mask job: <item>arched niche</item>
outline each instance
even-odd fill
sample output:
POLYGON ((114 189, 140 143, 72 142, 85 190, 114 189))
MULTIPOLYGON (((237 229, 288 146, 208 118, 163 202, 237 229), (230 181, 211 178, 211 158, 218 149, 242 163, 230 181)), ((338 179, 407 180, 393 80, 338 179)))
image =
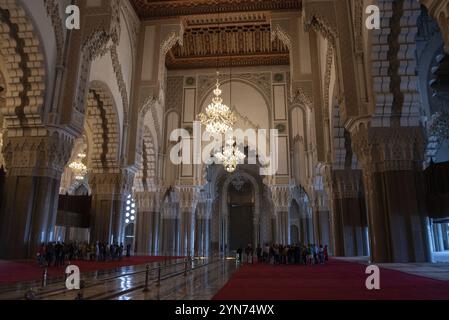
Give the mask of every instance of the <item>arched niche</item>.
POLYGON ((293 178, 297 181, 298 185, 306 182, 306 152, 307 141, 306 137, 306 128, 307 124, 306 113, 304 109, 298 105, 294 105, 290 110, 290 130, 291 156, 292 170, 293 178))
POLYGON ((165 117, 165 139, 166 143, 165 148, 167 156, 165 160, 165 173, 164 180, 167 186, 174 186, 176 181, 178 177, 178 166, 174 165, 170 158, 171 147, 175 145, 177 142, 170 141, 170 134, 175 130, 180 129, 180 123, 181 119, 179 113, 176 111, 169 111, 165 117))
POLYGON ((218 223, 218 239, 220 251, 225 254, 229 254, 230 228, 230 211, 228 199, 230 185, 236 179, 243 179, 245 182, 250 184, 253 191, 254 197, 253 226, 253 247, 257 247, 257 245, 268 242, 267 235, 264 231, 268 227, 265 225, 269 219, 265 219, 264 215, 268 214, 268 210, 262 210, 262 197, 263 191, 260 184, 254 176, 242 170, 239 170, 232 174, 227 176, 224 181, 219 192, 220 196, 220 209, 218 215, 213 215, 213 219, 218 219, 218 221, 213 221, 214 225, 218 223))
MULTIPOLYGON (((271 127, 271 118, 272 120, 269 98, 257 87, 253 84, 239 79, 232 79, 232 81, 227 80, 222 83, 221 84, 223 103, 227 105, 236 113, 237 121, 235 129, 239 128, 243 130, 260 128, 269 130, 271 127)), ((208 95, 200 102, 201 110, 202 112, 210 104, 213 97, 213 88, 211 88, 208 95)))

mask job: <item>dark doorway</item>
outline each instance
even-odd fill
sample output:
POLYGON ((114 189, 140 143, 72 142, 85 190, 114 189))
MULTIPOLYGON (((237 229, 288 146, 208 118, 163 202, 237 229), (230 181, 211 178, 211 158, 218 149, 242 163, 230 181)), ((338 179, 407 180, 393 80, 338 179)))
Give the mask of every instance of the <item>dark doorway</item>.
POLYGON ((231 184, 229 188, 229 196, 228 200, 230 213, 229 218, 230 219, 229 224, 230 235, 229 244, 229 251, 236 251, 239 247, 244 250, 248 244, 254 245, 254 229, 253 217, 254 205, 254 194, 252 186, 248 181, 241 176, 237 176, 231 184))
POLYGON ((245 205, 231 205, 230 210, 230 250, 233 251, 237 250, 240 246, 244 250, 248 244, 253 244, 253 207, 245 205))
POLYGON ((291 225, 290 228, 291 244, 298 244, 299 242, 299 228, 295 225, 291 225))

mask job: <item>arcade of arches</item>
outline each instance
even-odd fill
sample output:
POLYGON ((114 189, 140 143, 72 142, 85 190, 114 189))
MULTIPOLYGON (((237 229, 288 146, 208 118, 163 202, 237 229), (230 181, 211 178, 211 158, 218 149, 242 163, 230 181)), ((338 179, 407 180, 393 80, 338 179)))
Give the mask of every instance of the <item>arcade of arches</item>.
MULTIPOLYGON (((310 243, 328 245, 332 256, 370 256, 373 262, 431 262, 433 253, 449 250, 448 164, 449 160, 449 2, 437 0, 304 0, 270 1, 241 0, 203 1, 77 0, 82 19, 79 31, 65 29, 65 8, 72 0, 0 0, 0 113, 1 175, 0 258, 9 260, 35 257, 39 243, 57 241, 78 241, 130 243, 137 255, 192 256, 232 255, 238 247, 248 245, 310 243), (237 115, 236 129, 278 129, 279 168, 274 176, 260 176, 260 165, 242 164, 230 175, 220 165, 174 165, 170 159, 170 132, 181 127, 191 131, 198 114, 207 106, 213 95, 217 66, 224 100, 237 115), (381 7, 381 30, 367 30, 365 8, 372 3, 381 7), (87 168, 87 174, 79 179, 68 165, 80 160, 87 168)), ((247 145, 247 152, 254 152, 253 146, 247 145)))

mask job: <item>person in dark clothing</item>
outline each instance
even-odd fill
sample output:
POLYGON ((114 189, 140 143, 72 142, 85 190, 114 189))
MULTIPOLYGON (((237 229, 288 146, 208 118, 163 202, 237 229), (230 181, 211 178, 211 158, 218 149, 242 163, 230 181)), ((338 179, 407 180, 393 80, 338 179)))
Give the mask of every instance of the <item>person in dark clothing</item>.
POLYGON ((131 244, 128 244, 126 247, 126 256, 128 259, 131 255, 131 244))
POLYGON ((240 263, 242 260, 242 255, 243 251, 241 247, 240 246, 237 250, 237 258, 240 263))
POLYGON ((260 247, 260 243, 257 248, 257 255, 258 263, 264 262, 263 261, 263 257, 262 253, 263 251, 261 245, 260 247))

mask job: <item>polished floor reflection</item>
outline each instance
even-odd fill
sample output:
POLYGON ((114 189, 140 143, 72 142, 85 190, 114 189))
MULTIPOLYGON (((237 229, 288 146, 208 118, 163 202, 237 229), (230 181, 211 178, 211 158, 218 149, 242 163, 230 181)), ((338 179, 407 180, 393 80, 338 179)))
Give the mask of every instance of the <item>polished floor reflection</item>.
POLYGON ((43 286, 41 282, 32 282, 0 287, 0 300, 16 300, 30 298, 37 300, 73 300, 77 299, 90 300, 207 300, 212 298, 226 283, 237 269, 236 260, 208 259, 198 259, 186 262, 183 258, 169 262, 117 268, 113 270, 93 272, 81 275, 83 286, 81 291, 68 291, 65 287, 64 279, 57 279, 43 286))

